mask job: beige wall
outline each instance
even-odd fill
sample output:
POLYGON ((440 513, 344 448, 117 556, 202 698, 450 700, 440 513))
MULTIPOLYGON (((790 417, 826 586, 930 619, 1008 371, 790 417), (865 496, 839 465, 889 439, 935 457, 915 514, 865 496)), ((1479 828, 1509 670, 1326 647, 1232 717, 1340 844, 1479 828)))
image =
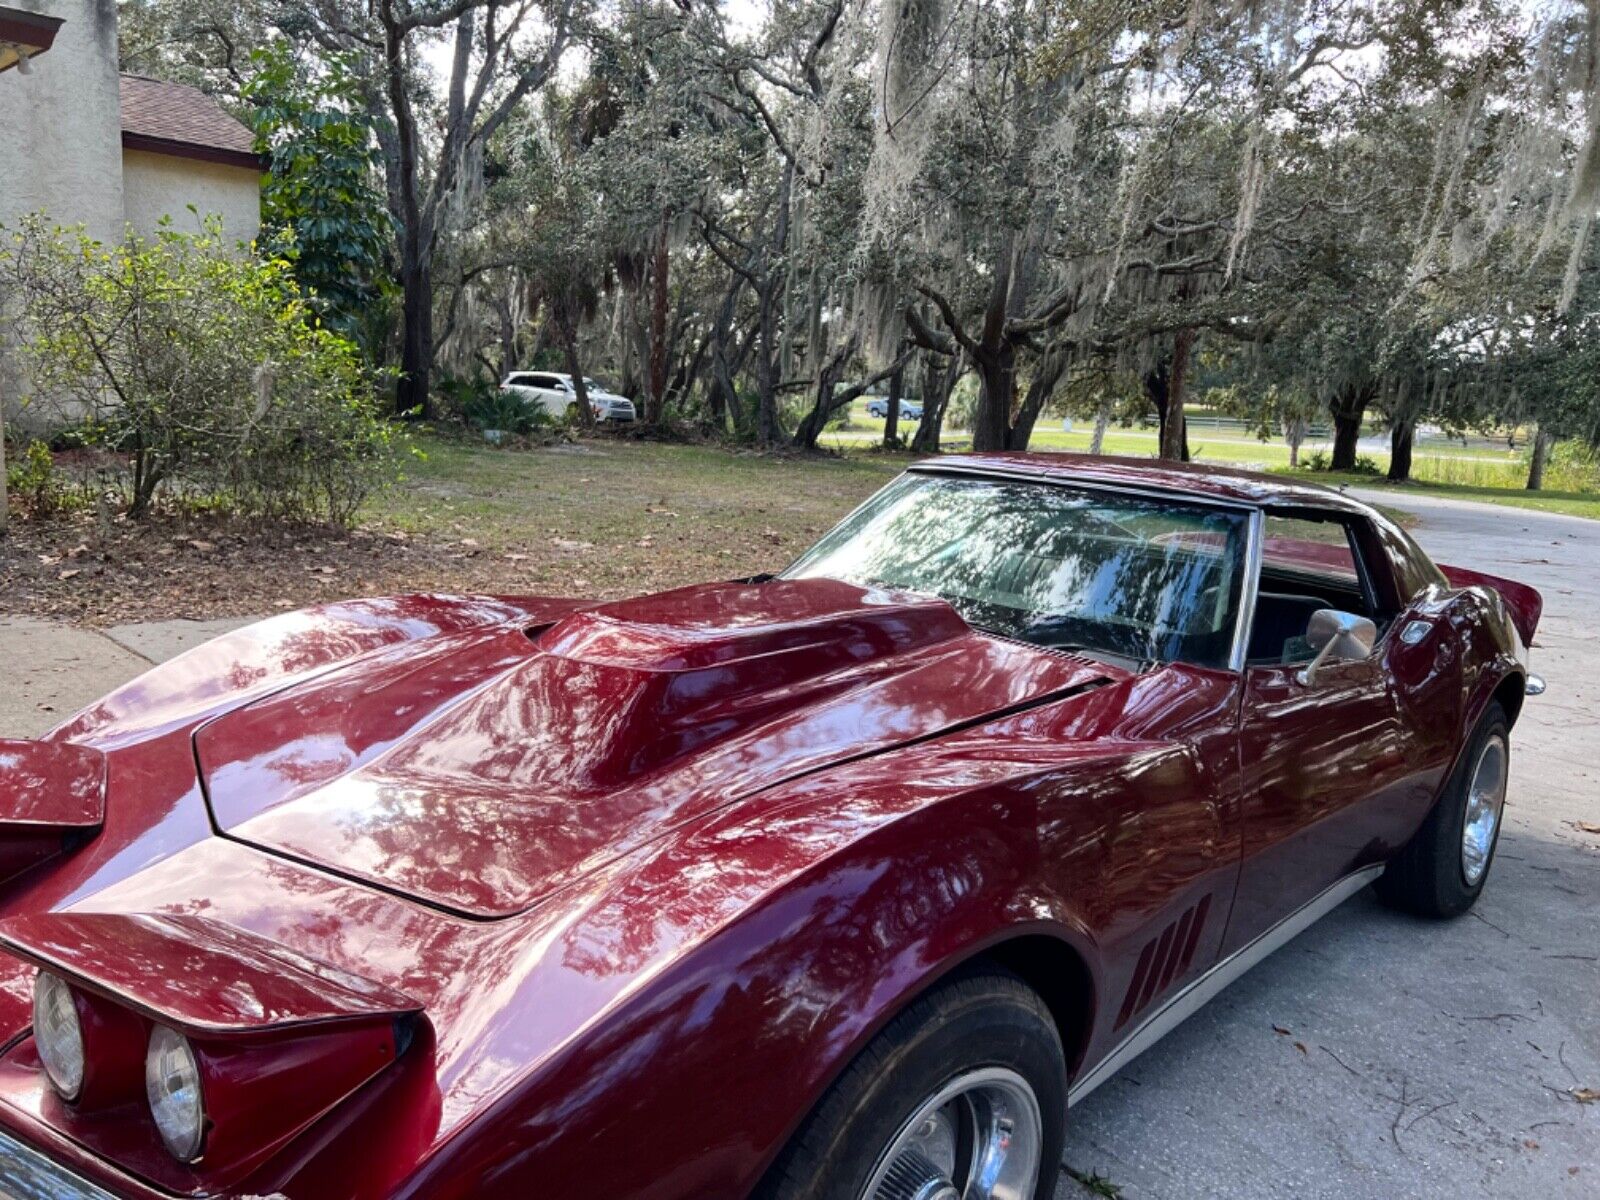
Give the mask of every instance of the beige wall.
POLYGON ((248 242, 255 238, 260 224, 260 170, 136 150, 124 150, 122 157, 122 181, 125 217, 130 233, 144 235, 154 233, 162 216, 171 216, 172 227, 181 232, 196 232, 201 217, 216 214, 222 218, 225 238, 230 241, 248 242), (187 209, 190 204, 198 211, 198 216, 187 209))
MULTIPOLYGON (((106 242, 121 239, 124 222, 115 0, 5 0, 9 6, 64 19, 49 51, 32 59, 27 75, 14 68, 0 74, 0 225, 14 225, 22 216, 42 210, 61 225, 83 225, 89 235, 106 242)), ((0 413, 29 432, 56 424, 52 406, 35 398, 30 378, 6 343, 8 330, 0 319, 0 413)))
POLYGON ((0 74, 0 224, 12 224, 24 214, 42 210, 60 224, 85 224, 89 235, 108 242, 120 237, 123 223, 122 163, 117 62, 117 16, 114 0, 6 0, 11 6, 64 19, 50 50, 32 60, 28 75, 13 69, 0 74))

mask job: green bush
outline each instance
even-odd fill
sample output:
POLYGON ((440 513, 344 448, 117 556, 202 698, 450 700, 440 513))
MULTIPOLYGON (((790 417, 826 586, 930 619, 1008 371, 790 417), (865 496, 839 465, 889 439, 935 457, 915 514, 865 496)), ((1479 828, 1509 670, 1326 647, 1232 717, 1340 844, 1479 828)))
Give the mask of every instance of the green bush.
POLYGON ((1301 457, 1300 464, 1303 469, 1316 472, 1325 472, 1331 470, 1331 457, 1326 451, 1317 450, 1301 457))
POLYGON ((1375 458, 1369 455, 1358 455, 1350 469, 1352 474, 1376 476, 1383 473, 1383 469, 1375 458))
POLYGON ((224 243, 219 222, 209 218, 197 236, 164 230, 151 240, 136 239, 108 248, 75 232, 49 228, 30 217, 0 243, 0 276, 17 297, 22 341, 40 394, 34 402, 58 405, 68 419, 78 419, 83 442, 127 456, 125 488, 128 515, 141 516, 164 494, 252 516, 348 523, 367 495, 397 478, 402 437, 385 419, 376 380, 351 341, 317 322, 284 259, 259 257, 224 243))
POLYGON ((512 393, 503 392, 491 384, 487 384, 467 397, 463 405, 463 413, 467 423, 480 430, 497 430, 522 436, 558 427, 561 423, 554 419, 539 405, 528 401, 512 393))
POLYGON ((35 440, 30 442, 17 461, 7 463, 6 480, 9 493, 19 498, 25 509, 36 515, 48 515, 60 505, 64 492, 50 449, 45 443, 35 440))

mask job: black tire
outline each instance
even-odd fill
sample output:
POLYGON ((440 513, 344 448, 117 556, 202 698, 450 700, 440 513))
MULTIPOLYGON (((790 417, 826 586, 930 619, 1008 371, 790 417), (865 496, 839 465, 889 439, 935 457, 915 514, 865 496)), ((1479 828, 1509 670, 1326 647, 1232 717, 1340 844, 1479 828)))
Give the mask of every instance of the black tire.
POLYGON ((1488 880, 1504 817, 1497 822, 1482 873, 1474 883, 1468 881, 1463 865, 1462 846, 1469 788, 1479 761, 1492 738, 1502 739, 1509 766, 1509 722, 1499 702, 1491 702, 1479 721, 1438 802, 1414 837, 1389 863, 1374 887, 1381 899, 1392 907, 1418 915, 1443 918, 1462 915, 1473 906, 1488 880))
POLYGON ((1014 1072, 1030 1085, 1041 1111, 1041 1158, 1033 1200, 1049 1200, 1054 1194, 1064 1142, 1067 1088, 1065 1059, 1057 1029, 1044 1002, 1019 979, 993 966, 966 971, 922 996, 887 1025, 826 1092, 786 1146, 754 1194, 753 1200, 858 1200, 885 1151, 924 1100, 967 1071, 997 1066, 1014 1072))

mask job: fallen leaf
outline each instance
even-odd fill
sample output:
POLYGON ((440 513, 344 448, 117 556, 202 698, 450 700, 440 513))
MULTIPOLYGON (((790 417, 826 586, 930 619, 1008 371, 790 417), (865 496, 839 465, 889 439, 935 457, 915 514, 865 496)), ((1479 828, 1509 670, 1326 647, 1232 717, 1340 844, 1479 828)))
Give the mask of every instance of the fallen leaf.
POLYGON ((81 569, 75 568, 64 570, 58 573, 57 580, 67 580, 82 573, 81 569))
POLYGON ((71 558, 75 558, 80 556, 89 552, 88 545, 80 543, 79 545, 67 551, 67 556, 71 558))
POLYGON ((594 548, 592 543, 556 537, 550 539, 551 545, 562 551, 575 552, 585 552, 594 548))
POLYGON ((506 561, 513 562, 520 562, 527 561, 530 556, 526 554, 518 553, 508 553, 503 556, 506 561))
POLYGON ((1581 832, 1600 835, 1600 823, 1587 822, 1583 821, 1574 821, 1569 824, 1581 832))
POLYGON ((1289 1029, 1277 1025, 1273 1025, 1273 1029, 1275 1033, 1281 1036, 1289 1036, 1291 1032, 1289 1029))
POLYGON ((1309 1056, 1309 1052, 1304 1043, 1297 1041, 1292 1044, 1303 1056, 1309 1056))
POLYGON ((215 548, 215 544, 211 542, 199 539, 191 539, 189 545, 196 550, 203 552, 212 552, 215 548))
POLYGON ((467 548, 477 548, 480 544, 477 539, 468 537, 460 539, 460 545, 467 548))
POLYGON ((1529 1150, 1538 1150, 1540 1147, 1539 1143, 1533 1139, 1529 1138, 1523 1140, 1522 1146, 1529 1150))
POLYGON ((1587 1104, 1600 1102, 1600 1089, 1588 1087, 1574 1087, 1569 1089, 1569 1093, 1579 1104, 1587 1104))

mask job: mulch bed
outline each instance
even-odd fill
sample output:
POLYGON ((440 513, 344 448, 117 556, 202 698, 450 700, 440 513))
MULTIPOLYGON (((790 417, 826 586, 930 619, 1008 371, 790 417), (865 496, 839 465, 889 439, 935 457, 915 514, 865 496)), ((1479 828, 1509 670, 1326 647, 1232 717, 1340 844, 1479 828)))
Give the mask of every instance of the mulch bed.
POLYGON ((116 518, 103 525, 93 514, 77 513, 32 520, 13 513, 9 535, 0 539, 0 613, 59 619, 95 626, 184 616, 194 619, 264 614, 350 596, 426 590, 505 591, 507 563, 479 552, 470 540, 436 541, 360 529, 344 533, 317 528, 291 528, 189 517, 157 516, 138 523, 116 518))

